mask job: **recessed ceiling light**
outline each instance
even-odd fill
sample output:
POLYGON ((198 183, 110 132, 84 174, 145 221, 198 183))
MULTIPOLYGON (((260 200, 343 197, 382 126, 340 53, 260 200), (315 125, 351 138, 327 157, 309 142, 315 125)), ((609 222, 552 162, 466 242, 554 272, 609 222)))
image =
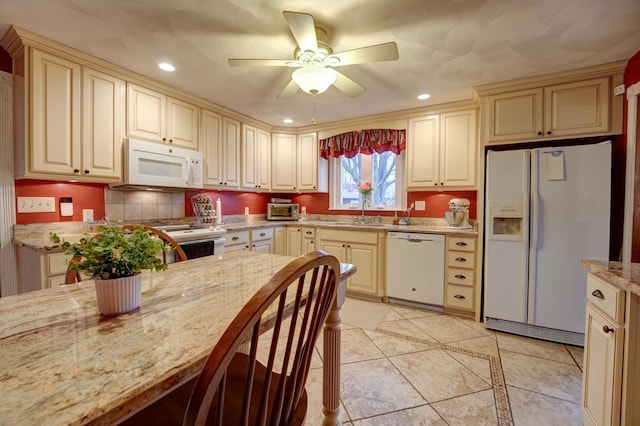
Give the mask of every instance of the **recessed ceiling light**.
POLYGON ((293 120, 289 118, 287 118, 282 121, 286 124, 292 124, 293 122, 293 120))
POLYGON ((417 98, 420 100, 425 100, 430 98, 431 96, 430 94, 424 93, 425 94, 420 94, 417 98))
POLYGON ((158 65, 162 70, 166 71, 171 72, 175 71, 175 67, 171 64, 167 63, 161 63, 158 65))

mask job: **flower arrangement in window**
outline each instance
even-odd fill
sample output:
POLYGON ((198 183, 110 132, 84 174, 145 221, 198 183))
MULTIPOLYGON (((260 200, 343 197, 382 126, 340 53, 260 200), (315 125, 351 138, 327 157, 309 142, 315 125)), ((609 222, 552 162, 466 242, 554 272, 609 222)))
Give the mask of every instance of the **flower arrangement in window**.
POLYGON ((367 196, 372 193, 374 189, 371 183, 371 182, 366 181, 362 181, 357 183, 357 191, 365 196, 367 196))

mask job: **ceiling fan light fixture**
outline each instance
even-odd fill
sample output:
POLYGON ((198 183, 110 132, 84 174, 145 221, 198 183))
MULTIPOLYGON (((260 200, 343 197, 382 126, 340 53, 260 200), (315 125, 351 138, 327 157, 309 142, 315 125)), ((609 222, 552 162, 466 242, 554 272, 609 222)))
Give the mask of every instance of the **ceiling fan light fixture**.
POLYGON ((328 89, 336 80, 336 73, 333 69, 325 67, 308 66, 297 69, 292 74, 292 78, 299 87, 305 92, 311 94, 317 94, 322 93, 328 89))

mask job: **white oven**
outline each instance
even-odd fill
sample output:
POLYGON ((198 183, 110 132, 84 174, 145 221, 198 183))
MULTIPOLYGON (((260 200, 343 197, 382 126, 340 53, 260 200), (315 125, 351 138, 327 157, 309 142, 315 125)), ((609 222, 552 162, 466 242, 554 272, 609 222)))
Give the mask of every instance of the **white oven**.
MULTIPOLYGON (((215 227, 197 228, 193 228, 183 225, 158 227, 158 229, 172 237, 184 251, 188 259, 193 259, 206 256, 224 253, 225 241, 224 235, 227 231, 223 229, 216 229, 215 227)), ((166 262, 171 263, 175 261, 175 257, 173 253, 166 253, 166 262)))

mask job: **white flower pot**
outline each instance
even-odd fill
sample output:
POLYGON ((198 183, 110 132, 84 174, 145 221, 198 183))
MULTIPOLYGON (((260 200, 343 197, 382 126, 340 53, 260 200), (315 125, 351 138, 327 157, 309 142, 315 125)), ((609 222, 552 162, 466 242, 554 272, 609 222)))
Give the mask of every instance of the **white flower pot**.
POLYGON ((141 303, 142 277, 141 273, 133 276, 107 280, 95 280, 95 286, 98 308, 99 312, 104 315, 115 315, 129 312, 138 308, 141 303))

